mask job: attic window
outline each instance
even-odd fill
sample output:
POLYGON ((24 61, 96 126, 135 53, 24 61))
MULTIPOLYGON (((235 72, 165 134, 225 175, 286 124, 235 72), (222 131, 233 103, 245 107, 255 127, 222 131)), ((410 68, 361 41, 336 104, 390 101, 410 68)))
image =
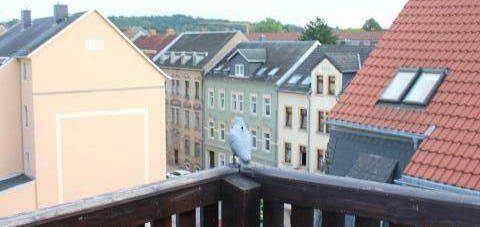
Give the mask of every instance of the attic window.
POLYGON ((259 76, 260 76, 269 68, 265 67, 263 67, 258 71, 257 71, 256 75, 259 76))
POLYGON ((398 103, 420 105, 426 105, 430 100, 441 83, 446 74, 446 70, 422 69, 401 69, 387 87, 380 98, 381 101, 392 103, 398 103))
POLYGON ((302 85, 307 86, 311 85, 311 77, 306 77, 301 84, 302 85))
POLYGON ((279 70, 278 66, 277 68, 272 69, 268 74, 270 76, 274 76, 279 70))
POLYGON ((291 78, 288 82, 290 84, 295 84, 300 80, 301 76, 302 75, 295 75, 292 77, 291 78))

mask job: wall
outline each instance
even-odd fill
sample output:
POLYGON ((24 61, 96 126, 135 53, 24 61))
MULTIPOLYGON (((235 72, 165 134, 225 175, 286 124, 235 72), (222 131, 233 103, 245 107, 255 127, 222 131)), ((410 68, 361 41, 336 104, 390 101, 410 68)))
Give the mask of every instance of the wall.
POLYGON ((6 65, 0 66, 0 103, 2 103, 0 110, 0 136, 0 180, 23 172, 22 136, 21 101, 20 74, 20 64, 16 59, 6 65))
POLYGON ((165 78, 96 12, 91 12, 73 24, 59 36, 35 53, 32 57, 33 113, 35 144, 35 154, 38 207, 44 207, 122 188, 165 179, 166 164, 165 157, 165 78))
POLYGON ((0 192, 0 204, 2 204, 0 207, 0 218, 3 217, 18 214, 18 213, 31 211, 36 209, 36 202, 35 181, 31 181, 31 182, 17 186, 18 187, 11 188, 4 191, 0 192), (8 203, 8 206, 4 205, 8 203))

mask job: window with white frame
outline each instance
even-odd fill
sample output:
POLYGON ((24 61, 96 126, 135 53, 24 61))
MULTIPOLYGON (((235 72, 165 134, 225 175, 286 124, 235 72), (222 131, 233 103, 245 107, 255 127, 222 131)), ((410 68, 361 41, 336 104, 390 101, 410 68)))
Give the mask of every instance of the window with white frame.
POLYGON ((200 112, 196 111, 195 114, 195 129, 198 130, 200 129, 201 121, 200 116, 200 112))
POLYGON ((236 93, 232 93, 231 98, 231 108, 233 112, 237 112, 238 108, 238 97, 236 93))
POLYGON ((179 109, 177 108, 172 108, 172 121, 174 125, 179 125, 179 109))
POLYGON ((291 163, 292 151, 292 144, 287 142, 285 142, 284 147, 284 162, 289 164, 291 163))
POLYGON ((253 130, 251 130, 252 140, 252 147, 255 151, 257 148, 257 134, 256 130, 251 129, 253 130))
POLYGON ((271 115, 271 97, 269 96, 264 96, 263 105, 264 103, 264 114, 266 117, 270 117, 271 115))
POLYGON ((225 110, 225 92, 223 91, 219 91, 219 107, 221 110, 225 110))
POLYGON ((243 77, 245 75, 244 72, 244 64, 236 64, 235 67, 235 76, 243 77))
POLYGON ((220 126, 220 134, 219 138, 221 141, 225 141, 225 124, 221 123, 220 126))
POLYGON ((238 97, 238 108, 239 112, 243 112, 243 94, 239 94, 237 95, 238 97))
POLYGON ((264 139, 263 143, 264 145, 264 149, 266 152, 270 152, 271 148, 271 134, 269 132, 265 132, 264 135, 264 139))
POLYGON ((209 137, 212 139, 214 139, 214 133, 215 129, 214 126, 214 122, 211 120, 209 123, 209 137))
POLYGON ((257 95, 255 94, 251 94, 250 97, 250 110, 251 114, 252 114, 256 115, 257 113, 257 95))
POLYGON ((225 166, 226 162, 225 164, 225 154, 219 154, 219 166, 225 166))
POLYGON ((214 108, 214 90, 210 89, 208 92, 208 104, 209 108, 214 108))
POLYGON ((190 127, 190 114, 189 110, 185 110, 184 113, 184 125, 186 129, 189 129, 190 127))

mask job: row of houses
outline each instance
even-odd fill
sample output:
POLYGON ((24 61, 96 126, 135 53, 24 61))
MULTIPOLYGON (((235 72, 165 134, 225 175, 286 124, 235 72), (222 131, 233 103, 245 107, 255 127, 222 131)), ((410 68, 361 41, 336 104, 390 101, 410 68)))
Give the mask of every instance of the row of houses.
POLYGON ((192 170, 215 167, 234 161, 226 138, 236 116, 245 119, 252 134, 253 163, 260 165, 300 169, 311 172, 324 172, 329 138, 328 127, 325 123, 330 111, 343 91, 348 85, 372 50, 373 47, 341 45, 322 45, 315 41, 250 41, 241 32, 188 32, 180 35, 168 46, 153 58, 155 63, 173 78, 167 85, 167 159, 170 163, 192 170))

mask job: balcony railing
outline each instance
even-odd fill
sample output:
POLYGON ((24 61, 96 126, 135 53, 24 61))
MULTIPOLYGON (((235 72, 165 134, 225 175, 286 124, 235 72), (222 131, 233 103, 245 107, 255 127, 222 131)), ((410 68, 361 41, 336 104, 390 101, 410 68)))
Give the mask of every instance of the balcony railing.
POLYGON ((323 226, 344 226, 345 215, 355 215, 356 226, 379 226, 380 221, 389 222, 391 226, 480 226, 480 198, 449 193, 438 192, 331 176, 313 175, 278 169, 250 167, 246 168, 222 167, 192 174, 184 177, 102 195, 49 208, 0 219, 0 226, 142 226, 147 222, 154 226, 172 226, 172 215, 176 214, 176 226, 196 226, 197 214, 202 226, 206 226, 241 227, 259 226, 261 222, 266 226, 284 226, 284 203, 291 204, 292 209, 290 219, 291 226, 314 226, 314 208, 323 211, 320 219, 323 226), (195 212, 196 208, 200 208, 201 212, 195 212))

